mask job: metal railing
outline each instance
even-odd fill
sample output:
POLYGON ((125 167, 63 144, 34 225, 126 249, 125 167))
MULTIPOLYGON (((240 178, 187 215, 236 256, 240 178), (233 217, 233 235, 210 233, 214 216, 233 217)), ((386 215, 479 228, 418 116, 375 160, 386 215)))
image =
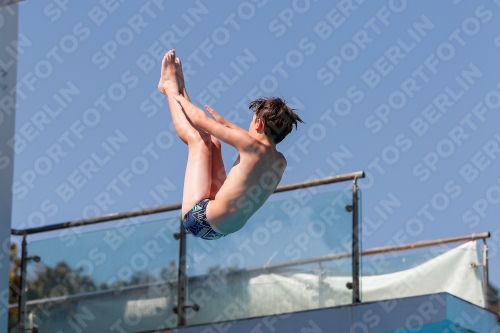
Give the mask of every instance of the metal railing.
MULTIPOLYGON (((119 213, 115 213, 93 218, 75 220, 44 226, 20 230, 16 229, 11 229, 11 235, 18 236, 22 236, 21 262, 20 269, 20 291, 18 307, 18 316, 20 332, 31 329, 25 328, 27 287, 26 286, 27 262, 31 259, 36 259, 28 256, 27 247, 27 236, 29 235, 75 227, 85 226, 135 217, 143 216, 177 210, 181 208, 181 203, 167 205, 119 213)), ((290 184, 277 187, 274 193, 289 191, 316 186, 353 180, 352 191, 353 195, 352 204, 345 207, 346 211, 353 211, 352 226, 352 251, 349 256, 352 256, 352 281, 350 287, 352 290, 352 297, 353 303, 360 302, 359 297, 359 237, 358 194, 357 179, 364 178, 365 175, 363 171, 356 172, 290 184)), ((174 234, 175 239, 179 240, 179 259, 177 293, 177 306, 174 310, 177 314, 178 319, 177 322, 178 326, 185 326, 185 310, 189 308, 195 308, 196 305, 186 305, 186 286, 187 282, 186 265, 186 233, 180 220, 181 227, 179 233, 174 234)))
MULTIPOLYGON (((64 229, 74 227, 113 221, 123 219, 160 213, 180 209, 182 205, 180 202, 175 204, 166 205, 150 208, 142 209, 119 213, 114 213, 92 218, 75 220, 71 221, 38 227, 25 229, 11 229, 11 235, 21 236, 64 229)), ((277 187, 274 193, 277 193, 316 186, 329 184, 352 180, 356 180, 365 176, 363 171, 351 173, 317 179, 289 184, 277 187)))
MULTIPOLYGON (((466 235, 435 239, 395 245, 373 248, 361 251, 360 255, 363 257, 394 252, 403 251, 455 243, 478 240, 483 240, 483 261, 481 265, 486 269, 483 278, 483 282, 484 286, 488 286, 488 276, 487 272, 488 262, 486 239, 490 237, 490 232, 483 232, 466 235)), ((236 275, 243 273, 261 274, 276 271, 290 267, 326 262, 348 258, 351 256, 351 252, 343 252, 311 258, 297 260, 286 262, 234 270, 228 273, 236 275)), ((63 300, 87 300, 104 296, 116 293, 116 290, 112 289, 72 295, 55 297, 30 301, 28 305, 32 306, 50 303, 57 303, 63 300)), ((120 294, 141 289, 145 290, 152 284, 148 283, 137 285, 124 287, 120 288, 120 294)), ((177 280, 161 282, 166 284, 176 282, 177 280)), ((198 276, 200 280, 206 276, 198 276)))

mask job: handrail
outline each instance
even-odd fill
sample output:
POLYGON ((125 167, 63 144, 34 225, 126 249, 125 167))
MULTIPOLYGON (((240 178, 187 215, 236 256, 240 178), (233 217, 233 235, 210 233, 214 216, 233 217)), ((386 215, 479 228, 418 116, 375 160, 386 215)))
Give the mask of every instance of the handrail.
MULTIPOLYGON (((491 232, 483 232, 481 233, 430 240, 416 242, 368 249, 361 252, 361 256, 366 256, 384 253, 408 250, 445 244, 489 238, 491 232)), ((317 263, 334 260, 347 258, 351 256, 350 251, 317 257, 269 265, 267 265, 231 271, 228 274, 239 274, 243 272, 256 274, 254 273, 266 272, 292 266, 298 266, 306 264, 317 263)), ((120 293, 150 287, 152 283, 147 283, 134 286, 130 286, 119 288, 92 292, 80 294, 76 294, 58 297, 34 300, 27 302, 30 306, 48 303, 55 303, 67 300, 76 301, 82 299, 88 299, 114 293, 119 289, 120 293)), ((170 281, 154 282, 156 284, 169 284, 175 280, 170 281)), ((18 304, 9 304, 9 308, 14 308, 18 304)), ((204 276, 195 276, 196 280, 204 276)))
MULTIPOLYGON (((27 302, 26 305, 30 306, 34 306, 46 304, 57 303, 61 303, 65 301, 70 301, 89 300, 109 295, 114 296, 125 293, 129 292, 133 292, 144 289, 151 288, 151 285, 160 286, 169 285, 174 285, 177 283, 177 279, 172 279, 168 280, 158 281, 151 283, 145 283, 129 286, 110 289, 94 291, 90 292, 60 296, 56 296, 48 298, 39 299, 35 299, 27 302)), ((9 309, 17 307, 17 303, 9 303, 9 309)))
POLYGON ((404 250, 408 250, 438 245, 446 244, 464 241, 471 241, 481 239, 485 239, 491 237, 490 232, 483 232, 481 233, 474 233, 469 235, 457 236, 432 240, 413 242, 415 243, 402 244, 385 247, 381 247, 369 249, 362 252, 362 255, 371 255, 389 252, 404 250))
MULTIPOLYGON (((77 220, 44 226, 25 229, 24 230, 16 229, 11 229, 11 235, 15 235, 19 236, 32 234, 63 229, 106 222, 128 218, 148 215, 175 210, 180 209, 181 207, 181 203, 166 205, 120 213, 114 213, 97 217, 77 220)), ((356 172, 301 182, 280 186, 276 189, 274 193, 282 192, 315 186, 328 184, 350 180, 361 178, 364 178, 365 175, 363 171, 356 172)))
MULTIPOLYGON (((435 240, 419 241, 411 243, 387 246, 374 248, 361 251, 361 256, 367 256, 384 253, 402 251, 445 244, 489 238, 490 236, 490 232, 482 232, 482 233, 436 239, 435 240)), ((296 266, 314 263, 317 263, 351 257, 351 252, 343 252, 339 253, 331 254, 313 258, 301 259, 294 261, 280 263, 245 269, 232 271, 236 273, 238 272, 264 270, 272 270, 292 266, 296 266)))

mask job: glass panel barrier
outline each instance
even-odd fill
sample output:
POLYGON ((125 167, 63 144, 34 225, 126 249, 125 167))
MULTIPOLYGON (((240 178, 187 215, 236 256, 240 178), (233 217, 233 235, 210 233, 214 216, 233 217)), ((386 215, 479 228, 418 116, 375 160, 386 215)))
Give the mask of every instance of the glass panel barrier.
POLYGON ((173 311, 177 298, 177 284, 179 244, 172 235, 180 230, 179 214, 178 210, 161 220, 150 222, 141 221, 137 218, 115 222, 115 227, 97 231, 95 226, 79 227, 60 230, 55 237, 30 241, 28 247, 29 256, 40 256, 40 263, 31 262, 28 266, 28 298, 27 319, 30 326, 37 325, 40 332, 106 332, 110 331, 135 332, 163 328, 169 328, 177 326, 177 317, 173 311))
POLYGON ((367 302, 445 292, 449 293, 479 306, 485 307, 485 302, 483 288, 483 270, 481 254, 474 240, 461 245, 441 245, 437 247, 430 247, 419 250, 420 254, 409 251, 392 252, 363 257, 363 265, 362 278, 363 284, 362 301, 367 302))
POLYGON ((267 201, 254 215, 241 230, 219 241, 205 241, 187 234, 187 258, 188 290, 187 305, 197 304, 200 309, 196 312, 187 309, 186 318, 187 325, 206 323, 297 311, 351 303, 352 299, 351 291, 346 288, 346 283, 351 281, 352 212, 348 212, 345 207, 352 204, 352 192, 348 190, 313 194, 306 190, 298 190, 286 199, 267 201), (337 261, 322 261, 317 258, 327 255, 341 255, 337 261), (341 276, 343 281, 327 282, 330 276, 341 276))

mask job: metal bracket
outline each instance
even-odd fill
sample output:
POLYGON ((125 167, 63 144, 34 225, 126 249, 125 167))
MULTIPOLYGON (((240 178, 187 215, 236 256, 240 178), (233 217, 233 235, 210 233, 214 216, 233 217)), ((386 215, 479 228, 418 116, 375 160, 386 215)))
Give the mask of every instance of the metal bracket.
MULTIPOLYGON (((199 311, 200 307, 196 304, 192 304, 194 305, 189 305, 189 306, 187 305, 183 306, 183 310, 190 308, 195 312, 199 311)), ((178 314, 178 307, 174 307, 173 310, 174 313, 177 314, 178 314)))
POLYGON ((352 290, 353 288, 353 283, 352 282, 348 282, 347 284, 346 282, 346 287, 348 290, 352 290))
POLYGON ((483 264, 473 263, 475 262, 470 262, 469 265, 470 268, 478 268, 484 266, 483 264))
POLYGON ((346 204, 345 209, 347 212, 352 212, 353 210, 353 205, 347 205, 346 204))
POLYGON ((181 238, 181 234, 179 233, 174 233, 173 236, 175 240, 179 240, 181 238))

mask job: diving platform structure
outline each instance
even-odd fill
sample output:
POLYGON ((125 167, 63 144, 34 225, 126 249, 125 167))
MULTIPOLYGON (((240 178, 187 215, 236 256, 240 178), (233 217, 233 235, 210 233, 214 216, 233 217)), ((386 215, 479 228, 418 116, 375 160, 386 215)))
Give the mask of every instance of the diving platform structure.
POLYGON ((364 172, 348 174, 282 186, 239 232, 218 241, 205 241, 186 234, 179 218, 180 204, 152 208, 22 230, 11 230, 12 237, 21 247, 21 283, 18 289, 18 302, 9 306, 9 310, 18 315, 17 332, 176 332, 183 333, 206 332, 471 332, 500 333, 498 316, 488 310, 488 232, 370 249, 362 249, 363 232, 360 217, 361 194, 356 182, 364 172), (337 188, 339 182, 352 181, 352 186, 337 188))
POLYGON ((366 332, 377 333, 388 332, 393 333, 420 332, 424 333, 437 332, 458 332, 493 333, 500 332, 498 317, 494 314, 482 308, 447 293, 437 293, 435 294, 425 295, 382 301, 364 303, 305 311, 296 312, 284 315, 266 316, 212 324, 199 325, 172 330, 166 330, 161 332, 195 333, 204 332, 217 332, 236 333, 247 332, 251 333, 264 332, 330 332, 334 333, 357 332, 366 332))

